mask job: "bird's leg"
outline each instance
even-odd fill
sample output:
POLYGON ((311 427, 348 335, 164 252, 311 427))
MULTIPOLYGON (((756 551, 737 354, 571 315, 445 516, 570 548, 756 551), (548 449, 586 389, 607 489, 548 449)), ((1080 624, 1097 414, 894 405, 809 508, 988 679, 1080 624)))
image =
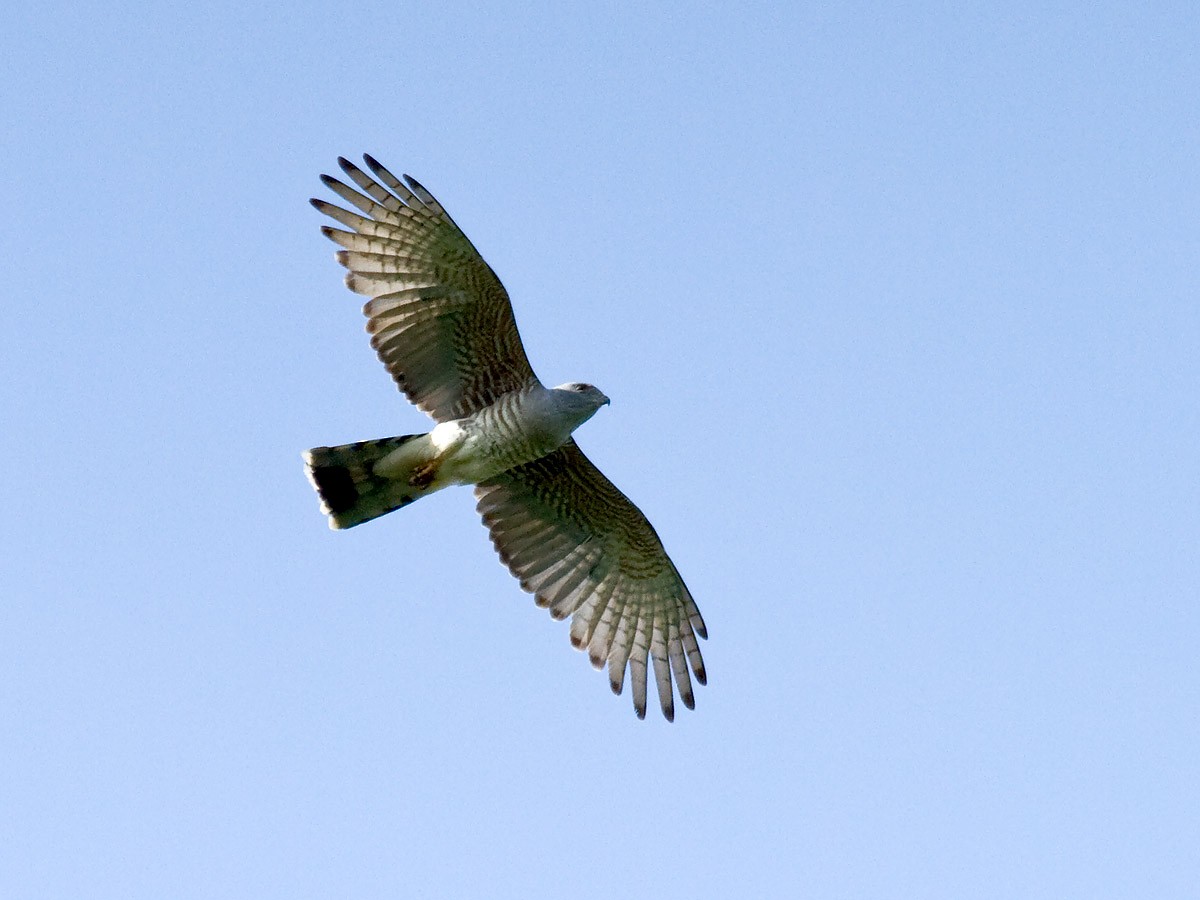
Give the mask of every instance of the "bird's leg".
POLYGON ((440 460, 435 459, 425 463, 421 464, 414 469, 408 480, 409 485, 414 487, 421 488, 428 487, 433 481, 436 475, 440 460))

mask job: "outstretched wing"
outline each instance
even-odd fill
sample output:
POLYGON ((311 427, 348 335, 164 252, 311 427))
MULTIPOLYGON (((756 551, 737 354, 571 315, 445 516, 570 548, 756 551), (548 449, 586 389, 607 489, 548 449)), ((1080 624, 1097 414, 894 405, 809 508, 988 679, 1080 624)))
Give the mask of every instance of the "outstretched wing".
POLYGON ((323 233, 343 248, 336 259, 350 271, 345 280, 350 289, 371 298, 364 307, 373 348, 410 401, 439 421, 463 417, 491 403, 502 394, 523 388, 536 379, 523 348, 507 293, 498 278, 440 204, 412 178, 404 176, 404 183, 368 155, 363 158, 374 177, 342 157, 337 162, 359 191, 328 175, 320 176, 325 184, 364 216, 315 198, 312 205, 350 230, 322 227, 323 233))
POLYGON ((639 509, 605 477, 571 440, 556 452, 476 485, 477 505, 500 557, 525 588, 558 620, 573 615, 569 638, 575 647, 586 650, 597 669, 607 664, 613 692, 621 693, 627 666, 632 678, 634 707, 639 717, 645 716, 648 667, 652 664, 664 717, 673 720, 672 672, 684 705, 695 707, 688 665, 700 685, 707 680, 697 637, 707 637, 699 611, 651 525, 639 509))

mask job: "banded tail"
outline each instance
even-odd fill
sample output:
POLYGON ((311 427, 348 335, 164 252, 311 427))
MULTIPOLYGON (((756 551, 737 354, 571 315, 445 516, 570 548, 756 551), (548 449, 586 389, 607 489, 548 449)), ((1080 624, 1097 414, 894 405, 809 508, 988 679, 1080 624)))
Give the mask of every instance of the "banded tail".
POLYGON ((350 528, 405 506, 441 487, 432 483, 432 478, 422 472, 431 464, 431 451, 427 434, 400 436, 331 447, 316 447, 304 453, 307 474, 320 498, 322 512, 328 515, 331 529, 350 528))

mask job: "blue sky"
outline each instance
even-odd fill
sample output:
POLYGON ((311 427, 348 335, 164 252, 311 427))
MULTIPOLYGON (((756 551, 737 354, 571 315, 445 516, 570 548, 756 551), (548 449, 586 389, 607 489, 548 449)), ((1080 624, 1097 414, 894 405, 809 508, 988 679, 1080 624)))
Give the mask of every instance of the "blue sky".
POLYGON ((15 897, 605 897, 1028 898, 1191 897, 1200 878, 1199 676, 1200 209, 1200 17, 1192 4, 763 5, 373 4, 292 6, 50 3, 10 11, 0 46, 8 326, 0 331, 0 448, 8 465, 0 546, 0 895, 15 897), (640 722, 496 561, 467 490, 449 491, 346 534, 328 531, 299 464, 306 447, 424 430, 369 349, 358 307, 306 202, 337 157, 367 151, 435 192, 507 284, 534 367, 545 381, 592 380, 614 400, 579 432, 580 445, 653 520, 707 618, 709 682, 692 713, 640 722))

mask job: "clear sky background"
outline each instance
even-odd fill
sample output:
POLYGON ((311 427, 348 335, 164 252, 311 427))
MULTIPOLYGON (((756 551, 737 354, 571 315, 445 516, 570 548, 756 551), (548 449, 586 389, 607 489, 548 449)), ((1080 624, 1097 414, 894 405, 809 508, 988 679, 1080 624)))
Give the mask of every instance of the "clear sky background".
POLYGON ((0 425, 5 511, 0 527, 0 893, 11 898, 648 897, 1185 898, 1200 884, 1200 416, 1200 17, 1194 4, 387 4, 29 4, 8 10, 0 46, 5 267, 0 345, 0 425), (359 309, 306 202, 339 156, 366 151, 432 188, 508 286, 534 367, 545 381, 592 380, 614 400, 579 432, 580 445, 653 520, 707 618, 709 684, 675 721, 639 720, 498 563, 463 488, 344 534, 328 531, 299 460, 307 447, 426 430, 369 349, 359 309))

